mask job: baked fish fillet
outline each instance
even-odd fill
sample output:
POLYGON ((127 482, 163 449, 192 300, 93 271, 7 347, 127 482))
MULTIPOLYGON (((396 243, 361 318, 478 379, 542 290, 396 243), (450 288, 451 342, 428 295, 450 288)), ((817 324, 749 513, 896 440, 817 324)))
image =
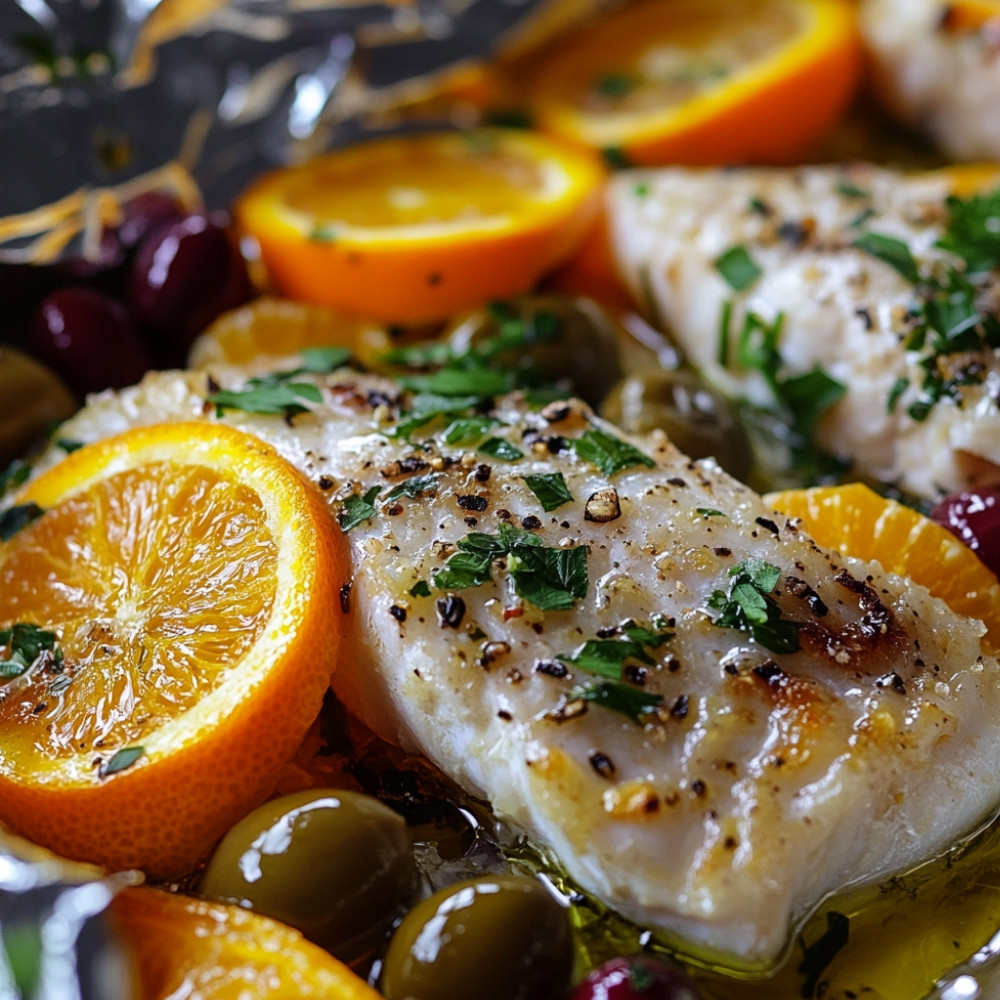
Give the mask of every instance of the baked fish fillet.
MULTIPOLYGON (((412 443, 394 434, 401 400, 395 384, 343 370, 328 376, 298 376, 321 387, 323 401, 291 419, 226 410, 221 419, 205 399, 213 389, 204 373, 152 373, 137 387, 98 396, 61 428, 60 437, 88 442, 138 424, 183 419, 223 420, 271 442, 330 498, 331 512, 359 521, 347 533, 355 561, 342 593, 351 637, 333 684, 345 703, 377 732, 418 750, 552 854, 581 886, 627 916, 729 963, 761 967, 777 959, 793 925, 833 889, 911 866, 940 852, 988 818, 1000 799, 1000 669, 979 621, 959 617, 926 590, 873 565, 826 552, 710 461, 692 462, 660 435, 630 441, 575 400, 532 413, 517 395, 498 400, 490 445, 450 445, 440 422, 414 431, 412 443), (761 612, 753 628, 739 609, 761 612)), ((230 390, 242 386, 242 373, 218 367, 212 379, 230 390)), ((54 449, 40 463, 59 461, 54 449)))
MULTIPOLYGON (((935 245, 949 226, 946 200, 956 176, 945 172, 910 175, 861 164, 784 170, 696 170, 677 168, 619 174, 609 186, 609 210, 613 249, 624 278, 654 316, 668 327, 694 366, 725 393, 773 410, 778 402, 772 375, 792 394, 796 379, 817 371, 843 385, 843 395, 819 420, 814 440, 822 449, 851 465, 855 476, 894 485, 927 500, 968 486, 1000 483, 1000 354, 975 327, 938 348, 936 332, 926 330, 928 296, 944 297, 952 272, 964 273, 961 260, 935 245), (920 284, 903 274, 911 265, 919 271, 920 284), (776 353, 769 358, 765 341, 773 334, 776 353), (744 332, 751 357, 741 356, 744 332), (905 253, 895 264, 889 260, 902 247, 905 253)), ((975 278, 975 305, 995 326, 999 312, 995 271, 975 278)))

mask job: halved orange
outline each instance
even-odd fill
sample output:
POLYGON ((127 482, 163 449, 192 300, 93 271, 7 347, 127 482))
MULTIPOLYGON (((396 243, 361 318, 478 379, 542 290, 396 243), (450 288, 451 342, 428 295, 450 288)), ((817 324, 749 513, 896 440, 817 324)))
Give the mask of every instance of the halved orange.
POLYGON ((246 365, 255 362, 265 363, 313 347, 338 346, 349 348, 357 360, 365 364, 373 363, 394 344, 385 325, 328 307, 306 302, 264 296, 236 309, 223 313, 194 341, 189 352, 188 363, 191 368, 204 368, 218 362, 246 365))
POLYGON ((516 130, 486 129, 477 131, 422 134, 377 140, 325 154, 304 164, 267 174, 238 199, 234 211, 239 226, 257 240, 265 268, 279 294, 324 304, 388 323, 419 324, 438 321, 493 300, 529 291, 539 278, 572 252, 597 210, 603 169, 596 157, 552 139, 516 130))
POLYGON ((803 157, 846 108, 861 78, 861 48, 850 0, 639 0, 592 22, 541 56, 527 76, 526 96, 538 125, 551 133, 614 154, 635 165, 679 164, 788 163, 803 157))
POLYGON ((877 561, 885 570, 909 578, 943 600, 957 613, 982 620, 987 627, 986 640, 993 649, 1000 648, 1000 583, 994 573, 962 542, 942 526, 904 505, 881 496, 862 483, 776 492, 766 495, 764 499, 783 515, 801 519, 804 531, 821 545, 861 559, 877 561))
POLYGON ((45 512, 0 545, 0 635, 39 628, 52 633, 49 650, 31 651, 20 669, 11 653, 17 636, 0 637, 0 659, 13 662, 0 672, 0 822, 64 856, 117 869, 135 867, 160 878, 188 872, 234 822, 266 797, 319 710, 336 661, 339 630, 338 588, 348 576, 346 546, 318 491, 273 449, 251 435, 207 421, 141 427, 76 451, 23 488, 16 501, 39 506, 45 512))
POLYGON ((137 981, 136 1000, 254 1000, 278 997, 288 1000, 381 1000, 378 994, 348 968, 323 949, 305 940, 298 931, 240 907, 205 901, 146 887, 126 889, 112 900, 109 910, 113 925, 127 945, 127 953, 133 960, 137 981))

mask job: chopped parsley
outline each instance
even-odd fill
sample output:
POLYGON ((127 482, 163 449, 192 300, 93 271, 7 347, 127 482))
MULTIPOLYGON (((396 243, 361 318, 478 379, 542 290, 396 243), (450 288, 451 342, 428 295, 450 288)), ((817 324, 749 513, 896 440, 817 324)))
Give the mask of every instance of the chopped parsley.
POLYGON ((499 425, 500 421, 495 418, 486 416, 477 416, 457 419, 448 425, 443 434, 444 441, 448 444, 470 444, 480 441, 490 429, 499 425))
POLYGON ((360 496, 356 494, 347 497, 342 501, 343 509, 337 518, 342 531, 347 532, 375 516, 377 512, 375 501, 381 491, 380 487, 374 486, 360 496))
POLYGON ((645 716, 654 711, 663 701, 662 695, 644 691, 624 683, 611 680, 603 680, 581 687, 572 689, 567 696, 568 701, 579 699, 597 704, 607 709, 625 715, 637 724, 643 724, 645 716))
POLYGON ((865 199, 871 196, 870 192, 860 187, 847 179, 837 184, 836 189, 839 193, 845 197, 855 199, 865 199))
POLYGON ((417 581, 411 589, 407 592, 414 598, 427 597, 431 596, 431 590, 428 584, 425 580, 422 579, 417 581))
POLYGON ((0 497, 26 482, 31 473, 31 464, 15 458, 0 474, 0 497))
POLYGON ((491 579, 493 562, 504 559, 518 595, 543 610, 567 610, 586 595, 589 584, 587 569, 588 547, 582 546, 562 549, 545 547, 536 535, 505 522, 499 525, 497 536, 475 531, 457 543, 458 550, 433 577, 434 586, 443 590, 458 590, 481 585, 491 579))
POLYGON ((547 474, 530 474, 523 477, 525 483, 539 501, 546 512, 554 510, 574 499, 561 472, 547 474))
POLYGON ((133 746, 120 749, 110 758, 102 770, 102 776, 108 776, 123 771, 134 765, 145 753, 145 748, 141 746, 133 746))
POLYGON ((65 438, 57 438, 54 442, 56 446, 60 448, 64 453, 69 454, 80 449, 84 446, 82 442, 76 440, 65 438))
POLYGON ((728 593, 716 589, 709 600, 709 607, 721 613, 712 623, 718 626, 748 631, 756 642, 775 653, 791 653, 800 649, 798 633, 801 623, 781 618, 781 609, 770 595, 780 578, 780 568, 757 558, 748 558, 728 570, 731 580, 728 593))
POLYGON ((514 461, 524 457, 524 453, 513 443, 505 439, 493 436, 487 439, 478 446, 478 450, 487 456, 507 461, 514 461))
POLYGON ((723 517, 728 516, 723 512, 714 508, 696 507, 695 512, 701 516, 710 517, 723 517))
POLYGON ((632 445, 600 429, 590 428, 580 438, 568 440, 567 443, 580 458, 595 465, 609 478, 629 468, 637 466, 655 467, 654 460, 632 445))
POLYGON ((610 98, 622 98, 633 92, 641 84, 641 78, 632 73, 620 72, 605 73, 595 81, 593 89, 599 95, 610 98))
MULTIPOLYGON (((415 476, 400 483, 391 489, 383 499, 388 502, 404 496, 413 499, 423 494, 435 492, 439 484, 439 476, 435 472, 422 476, 415 476)), ((378 496, 377 491, 372 497, 372 501, 378 496)), ((372 493, 370 489, 365 497, 372 493)))
POLYGON ((852 245, 889 265, 911 283, 916 284, 919 280, 919 268, 907 244, 900 239, 871 231, 868 231, 854 240, 852 245))
POLYGON ((620 170, 629 169, 634 166, 627 154, 621 147, 613 146, 601 148, 601 154, 607 166, 614 170, 620 170))
POLYGON ((335 241, 337 237, 336 228, 329 224, 317 224, 311 230, 308 236, 309 241, 325 243, 330 243, 335 241))
POLYGON ((735 245, 730 247, 715 259, 714 264, 719 273, 734 290, 743 291, 752 285, 763 272, 750 255, 746 247, 742 245, 735 245))
POLYGON ((938 242, 938 246, 953 253, 964 261, 968 272, 973 273, 988 272, 996 268, 1000 259, 1000 188, 987 194, 979 194, 966 199, 950 196, 946 201, 950 216, 946 232, 938 242))
POLYGON ((556 659, 605 678, 618 680, 627 661, 632 660, 651 667, 657 662, 647 650, 657 649, 674 636, 674 632, 641 626, 631 620, 613 630, 618 637, 613 636, 587 640, 572 653, 556 655, 556 659))
POLYGON ((9 650, 6 656, 0 657, 0 679, 10 679, 21 675, 34 663, 43 652, 50 652, 54 663, 59 664, 63 659, 63 651, 56 647, 56 636, 54 632, 43 629, 36 625, 28 623, 16 623, 8 628, 0 631, 0 646, 9 650))
POLYGON ((32 501, 28 503, 12 506, 0 512, 0 541, 6 542, 21 530, 44 514, 44 509, 32 501))

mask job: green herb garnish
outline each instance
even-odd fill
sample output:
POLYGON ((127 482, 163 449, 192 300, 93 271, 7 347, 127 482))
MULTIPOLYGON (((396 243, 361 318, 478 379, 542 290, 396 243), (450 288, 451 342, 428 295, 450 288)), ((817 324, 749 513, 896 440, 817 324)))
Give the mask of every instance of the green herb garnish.
POLYGON ((574 499, 561 472, 547 474, 530 474, 523 477, 525 483, 539 501, 546 512, 552 511, 574 499))
POLYGON ((470 444, 480 441, 490 429, 499 425, 500 421, 492 417, 483 416, 463 418, 454 421, 445 429, 443 437, 446 444, 470 444))
POLYGON ((729 285, 736 291, 743 291, 755 282, 762 272, 760 268, 752 258, 744 245, 733 245, 716 258, 714 262, 716 268, 729 285))
POLYGON ((604 74, 595 81, 593 90, 599 95, 611 98, 623 98, 635 90, 641 82, 641 78, 634 74, 622 72, 604 74))
POLYGON ((853 241, 852 245, 889 265, 914 285, 919 281, 919 268, 907 244, 897 238, 870 231, 863 234, 853 241))
POLYGON ((582 687, 572 689, 567 696, 568 700, 581 699, 588 702, 593 702, 607 709, 625 715, 637 724, 643 724, 645 715, 654 711, 663 701, 662 695, 650 693, 621 682, 610 680, 604 680, 582 687))
POLYGON ((377 512, 375 501, 381 491, 380 487, 373 486, 361 496, 355 494, 347 497, 342 501, 343 509, 338 518, 338 522, 342 530, 346 532, 375 516, 377 512))
POLYGON ((141 746, 133 746, 120 749, 111 757, 103 769, 102 774, 108 776, 127 769, 135 764, 145 753, 145 748, 141 746))
POLYGON ((431 594, 431 590, 428 584, 425 580, 422 579, 417 581, 414 585, 408 592, 413 598, 429 597, 431 594))
POLYGON ((44 514, 44 510, 34 502, 12 506, 0 512, 0 541, 6 542, 21 530, 44 514))
POLYGON ((505 439, 497 437, 490 437, 477 446, 480 452, 490 457, 507 461, 514 461, 524 457, 524 453, 513 443, 505 439))
POLYGON ((748 631, 759 644, 776 653, 790 653, 799 650, 798 631, 802 624, 782 618, 780 608, 770 595, 781 576, 781 568, 756 558, 749 558, 729 569, 731 581, 728 593, 718 590, 714 591, 708 605, 721 613, 712 623, 718 626, 748 631))
POLYGON ((647 650, 660 647, 673 636, 673 632, 653 630, 629 621, 615 629, 617 637, 607 637, 587 640, 572 653, 557 655, 556 659, 602 677, 616 680, 621 678, 622 669, 628 660, 633 660, 648 666, 655 665, 656 661, 647 650))
POLYGON ((587 430, 581 437, 566 441, 579 457, 595 465, 609 478, 622 471, 635 466, 655 467, 654 460, 632 445, 600 429, 594 428, 587 430))
MULTIPOLYGON (((389 491, 384 498, 385 502, 391 501, 403 496, 413 499, 425 493, 435 492, 439 484, 439 476, 435 472, 422 476, 416 476, 399 483, 389 491)), ((379 494, 372 495, 372 500, 379 494)))
POLYGON ((311 383, 284 382, 273 376, 250 378, 243 390, 221 390, 209 396, 207 400, 216 407, 217 414, 221 415, 225 409, 236 409, 244 412, 289 417, 309 411, 303 402, 320 403, 323 398, 318 387, 311 383))
POLYGON ((27 480, 31 472, 31 464, 15 458, 0 475, 0 497, 21 485, 27 480))
POLYGON ((0 660, 0 679, 8 679, 22 675, 38 658, 45 651, 53 653, 52 661, 57 664, 63 661, 63 651, 56 648, 56 636, 54 632, 43 629, 31 623, 16 623, 8 628, 0 631, 0 647, 9 647, 9 654, 0 660))

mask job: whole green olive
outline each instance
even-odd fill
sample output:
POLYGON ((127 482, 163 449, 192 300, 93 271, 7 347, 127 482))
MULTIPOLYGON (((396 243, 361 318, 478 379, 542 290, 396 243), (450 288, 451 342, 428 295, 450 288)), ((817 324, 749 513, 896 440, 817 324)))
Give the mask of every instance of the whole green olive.
POLYGON ((714 457, 723 468, 738 479, 745 480, 752 469, 752 450, 746 431, 733 415, 725 401, 690 372, 683 370, 654 370, 627 376, 614 387, 604 401, 602 415, 628 432, 645 433, 658 428, 664 430, 675 446, 691 458, 714 457))
POLYGON ((573 966, 573 949, 568 912, 539 881, 528 877, 505 875, 480 877, 446 887, 415 906, 402 921, 391 938, 378 985, 386 1000, 555 1000, 568 994, 573 966))
POLYGON ((453 324, 445 335, 454 352, 460 354, 486 351, 498 364, 549 381, 566 380, 572 391, 595 407, 623 373, 619 349, 620 332, 615 321, 599 306, 589 299, 552 295, 535 295, 513 299, 470 314, 453 324))
POLYGON ((334 789, 315 789, 296 793, 267 802, 235 825, 220 842, 201 879, 199 890, 207 898, 236 903, 290 925, 344 961, 354 961, 372 950, 415 892, 417 881, 410 840, 404 819, 376 799, 359 793, 334 789))

